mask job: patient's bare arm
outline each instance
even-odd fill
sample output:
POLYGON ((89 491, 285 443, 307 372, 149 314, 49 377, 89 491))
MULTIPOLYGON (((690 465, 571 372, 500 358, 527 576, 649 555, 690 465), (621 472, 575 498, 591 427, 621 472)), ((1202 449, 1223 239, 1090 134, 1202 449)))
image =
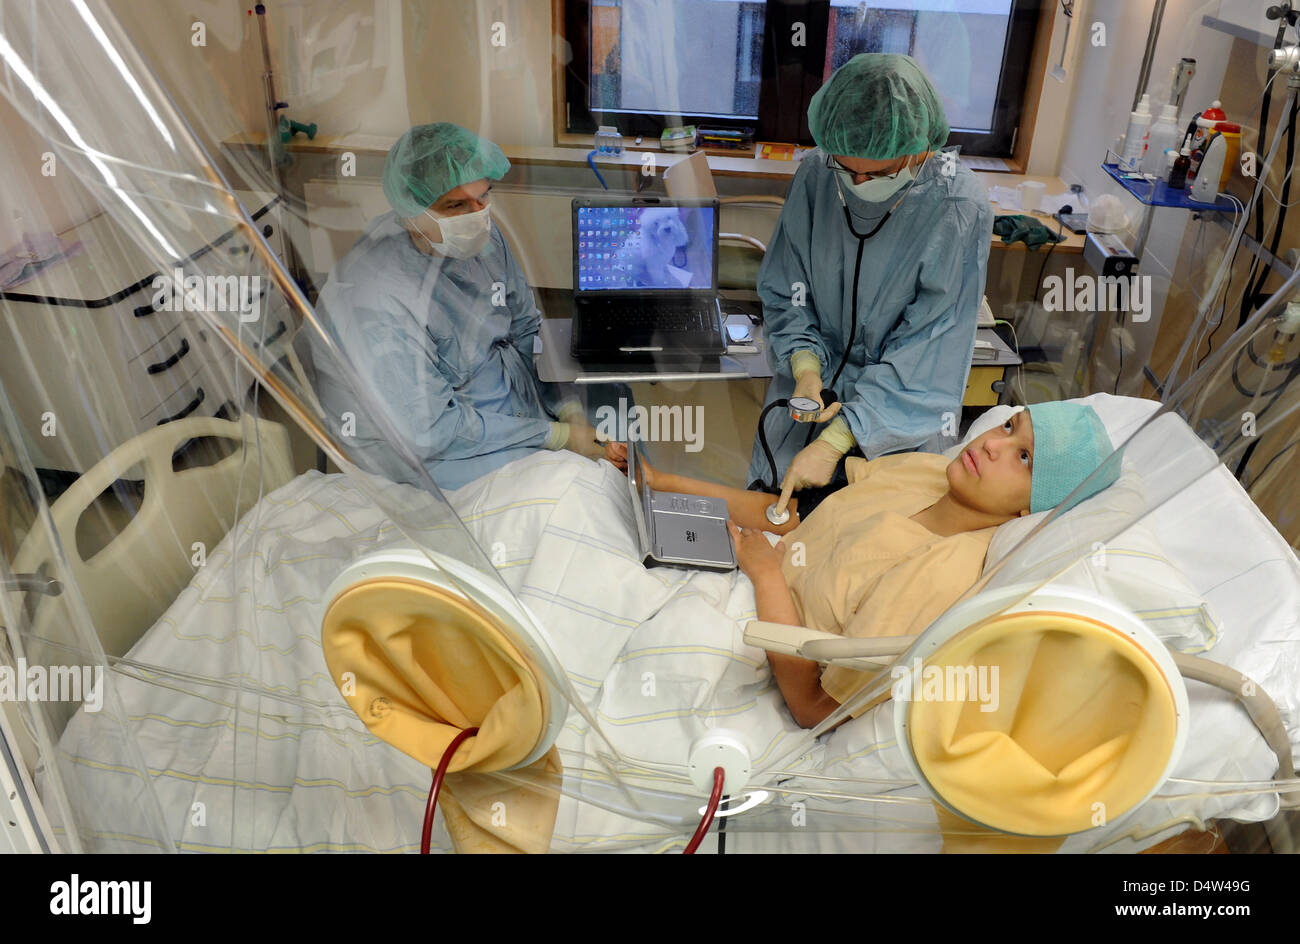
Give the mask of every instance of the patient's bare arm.
MULTIPOLYGON (((800 620, 780 566, 784 553, 784 545, 780 543, 771 548, 761 532, 753 529, 740 529, 732 522, 729 527, 736 545, 740 566, 754 585, 758 619, 789 625, 800 625, 800 620)), ((820 665, 813 661, 768 651, 767 656, 775 679, 796 723, 805 728, 814 727, 838 707, 838 702, 823 690, 820 683, 820 665)))
MULTIPOLYGON (((800 522, 797 509, 798 499, 789 501, 790 519, 785 525, 777 526, 770 523, 765 514, 766 509, 778 496, 762 492, 749 491, 659 470, 652 467, 643 458, 641 464, 647 483, 657 491, 675 492, 724 499, 731 517, 740 527, 761 529, 782 535, 794 529, 800 522)), ((606 458, 620 468, 626 470, 626 444, 611 443, 606 445, 606 458)))

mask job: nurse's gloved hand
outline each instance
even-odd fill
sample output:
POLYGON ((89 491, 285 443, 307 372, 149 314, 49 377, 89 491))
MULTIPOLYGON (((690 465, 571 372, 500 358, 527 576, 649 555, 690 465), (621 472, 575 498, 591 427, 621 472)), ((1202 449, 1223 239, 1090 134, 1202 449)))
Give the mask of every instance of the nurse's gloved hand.
POLYGON ((795 351, 790 360, 790 372, 795 381, 795 386, 792 397, 804 397, 816 401, 821 408, 825 406, 822 395, 821 361, 814 352, 807 350, 795 351))
POLYGON ((606 456, 605 443, 599 437, 596 430, 587 423, 579 421, 569 423, 569 436, 563 448, 570 450, 589 459, 598 460, 606 456))
POLYGON ((803 397, 815 400, 821 408, 825 406, 822 396, 822 380, 819 372, 815 370, 808 370, 798 375, 792 397, 803 397))
POLYGON ((559 408, 557 414, 561 422, 572 423, 587 422, 586 414, 581 402, 574 400, 566 400, 559 408))
POLYGON ((793 492, 808 487, 824 486, 830 483, 843 452, 819 437, 812 442, 798 453, 790 463, 783 481, 779 507, 784 508, 793 492))

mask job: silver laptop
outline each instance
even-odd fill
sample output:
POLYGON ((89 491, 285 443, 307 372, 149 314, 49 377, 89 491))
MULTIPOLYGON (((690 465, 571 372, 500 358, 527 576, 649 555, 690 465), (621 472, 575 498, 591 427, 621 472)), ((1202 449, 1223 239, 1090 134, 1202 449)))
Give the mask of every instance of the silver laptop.
POLYGON ((660 564, 729 572, 737 567, 734 547, 727 529, 728 509, 725 500, 694 495, 654 491, 645 483, 641 468, 640 450, 636 443, 628 443, 628 478, 643 562, 647 565, 660 564))

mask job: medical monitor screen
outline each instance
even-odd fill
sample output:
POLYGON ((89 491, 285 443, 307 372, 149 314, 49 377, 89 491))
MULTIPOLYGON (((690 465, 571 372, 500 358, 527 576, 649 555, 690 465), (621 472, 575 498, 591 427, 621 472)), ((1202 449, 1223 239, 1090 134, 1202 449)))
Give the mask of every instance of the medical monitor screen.
POLYGON ((576 290, 583 291, 623 290, 708 290, 714 287, 714 207, 616 206, 579 206, 575 221, 576 290))

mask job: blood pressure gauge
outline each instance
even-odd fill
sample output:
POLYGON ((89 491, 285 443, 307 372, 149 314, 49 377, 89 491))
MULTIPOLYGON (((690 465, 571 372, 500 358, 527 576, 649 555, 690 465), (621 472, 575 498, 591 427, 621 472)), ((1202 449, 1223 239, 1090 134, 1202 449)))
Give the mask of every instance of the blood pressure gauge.
POLYGON ((815 422, 824 408, 815 400, 805 397, 791 397, 788 402, 791 417, 794 421, 804 423, 815 422))

